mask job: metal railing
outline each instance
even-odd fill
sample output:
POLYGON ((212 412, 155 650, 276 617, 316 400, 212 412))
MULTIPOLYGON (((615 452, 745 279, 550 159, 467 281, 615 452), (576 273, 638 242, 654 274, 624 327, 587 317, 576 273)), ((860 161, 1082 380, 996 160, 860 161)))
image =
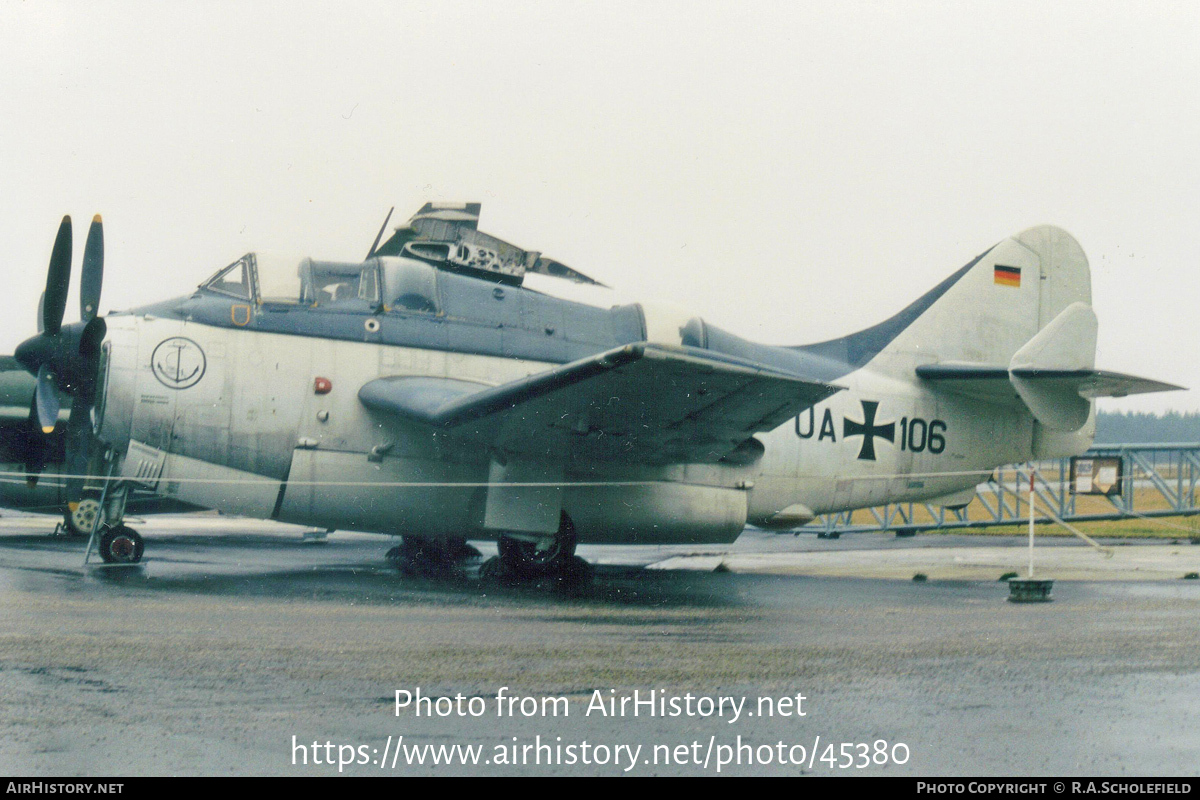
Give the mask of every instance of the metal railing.
POLYGON ((1119 485, 1107 495, 1079 493, 1072 481, 1072 458, 1062 458, 1001 467, 976 488, 976 495, 967 506, 951 509, 920 502, 898 503, 854 511, 823 515, 797 532, 812 532, 829 537, 851 532, 893 531, 902 536, 928 530, 947 530, 1021 524, 1028 521, 1030 475, 1036 496, 1035 517, 1040 523, 1052 521, 1044 509, 1069 522, 1200 515, 1196 492, 1200 481, 1200 443, 1173 444, 1124 444, 1095 446, 1078 459, 1111 458, 1120 460, 1119 485))

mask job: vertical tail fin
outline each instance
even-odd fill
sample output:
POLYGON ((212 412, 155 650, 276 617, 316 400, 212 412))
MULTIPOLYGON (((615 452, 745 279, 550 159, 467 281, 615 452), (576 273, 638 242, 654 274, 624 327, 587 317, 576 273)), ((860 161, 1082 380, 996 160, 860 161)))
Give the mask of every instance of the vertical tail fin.
POLYGON ((858 333, 798 349, 860 368, 869 364, 872 370, 907 378, 922 364, 957 363, 1008 366, 1012 359, 1036 334, 1075 302, 1091 307, 1090 269, 1082 248, 1068 232, 1052 226, 1039 226, 1010 237, 990 248, 890 319, 858 333))
POLYGON ((807 348, 875 373, 908 380, 915 374, 934 388, 1001 405, 1019 404, 1033 418, 1031 457, 1042 458, 1081 453, 1090 446, 1095 430, 1094 398, 1173 390, 1180 386, 1094 369, 1098 325, 1091 305, 1090 272, 1085 254, 1072 236, 1057 227, 1043 226, 1025 231, 997 244, 890 320, 851 336, 807 348))
POLYGON ((1048 382, 1027 377, 1039 371, 1091 370, 1095 361, 1096 325, 1091 306, 1090 267, 1081 246, 1068 232, 1050 225, 1025 230, 996 244, 889 320, 841 339, 800 348, 808 353, 902 380, 911 380, 914 375, 940 382, 940 388, 995 402, 1010 403, 1017 397, 1034 418, 1030 450, 1035 458, 1082 452, 1090 445, 1095 432, 1094 401, 1080 395, 1078 383, 1048 382))

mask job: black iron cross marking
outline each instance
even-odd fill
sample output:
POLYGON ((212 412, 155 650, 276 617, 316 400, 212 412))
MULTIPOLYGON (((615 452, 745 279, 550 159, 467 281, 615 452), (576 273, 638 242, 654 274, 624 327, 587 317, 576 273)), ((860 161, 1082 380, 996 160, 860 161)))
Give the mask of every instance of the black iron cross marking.
POLYGON ((843 438, 860 435, 864 437, 860 451, 857 457, 860 460, 875 460, 874 437, 878 436, 894 443, 895 427, 894 422, 879 426, 875 425, 875 417, 879 402, 861 400, 864 419, 862 424, 844 417, 843 438))

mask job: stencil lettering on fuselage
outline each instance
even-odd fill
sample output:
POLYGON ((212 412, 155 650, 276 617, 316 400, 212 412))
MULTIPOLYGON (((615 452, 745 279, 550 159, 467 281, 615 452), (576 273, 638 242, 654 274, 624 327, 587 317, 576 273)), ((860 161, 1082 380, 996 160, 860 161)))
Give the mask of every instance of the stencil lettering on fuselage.
MULTIPOLYGON (((927 420, 921 417, 903 417, 898 421, 878 422, 880 401, 860 400, 862 420, 842 416, 842 439, 862 437, 857 459, 876 461, 876 440, 886 441, 898 447, 900 451, 918 453, 927 451, 935 455, 944 452, 946 444, 947 423, 940 419, 927 420)), ((795 418, 795 433, 801 439, 829 440, 834 443, 838 442, 831 409, 827 408, 819 415, 813 406, 795 418)))

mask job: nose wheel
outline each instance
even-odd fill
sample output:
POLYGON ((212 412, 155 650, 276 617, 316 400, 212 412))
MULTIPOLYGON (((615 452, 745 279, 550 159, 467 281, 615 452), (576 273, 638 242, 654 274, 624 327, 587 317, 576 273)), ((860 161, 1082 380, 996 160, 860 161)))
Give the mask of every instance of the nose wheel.
POLYGON ((144 550, 144 542, 141 536, 134 530, 124 525, 118 525, 104 531, 99 540, 98 551, 101 558, 105 563, 114 564, 135 564, 141 561, 144 550))

